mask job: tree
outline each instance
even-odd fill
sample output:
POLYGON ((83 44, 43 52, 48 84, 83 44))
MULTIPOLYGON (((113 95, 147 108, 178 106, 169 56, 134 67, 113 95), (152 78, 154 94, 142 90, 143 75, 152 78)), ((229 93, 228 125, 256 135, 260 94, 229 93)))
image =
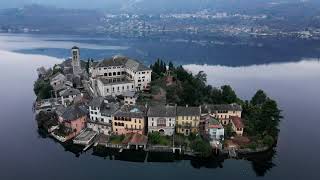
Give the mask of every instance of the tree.
POLYGON ((148 141, 152 144, 159 144, 160 142, 161 136, 159 132, 152 132, 154 133, 149 133, 148 141))
POLYGON ((278 108, 276 101, 270 99, 266 99, 268 100, 262 105, 261 109, 260 118, 259 116, 260 121, 259 128, 262 130, 264 130, 264 133, 267 134, 271 135, 273 137, 277 137, 278 135, 279 130, 278 128, 281 117, 282 119, 281 112, 278 108))
POLYGON ((237 96, 235 92, 231 87, 232 86, 226 85, 225 85, 221 87, 222 91, 222 98, 223 102, 228 104, 235 103, 239 100, 238 99, 237 96))
POLYGON ((200 157, 204 158, 208 157, 212 155, 212 148, 209 143, 200 138, 198 138, 192 142, 191 145, 192 150, 196 153, 199 153, 200 157))
POLYGON ((263 90, 258 90, 252 98, 250 102, 251 102, 252 105, 260 105, 266 102, 267 98, 267 96, 263 90))
POLYGON ((38 98, 41 99, 47 99, 51 97, 51 92, 53 89, 54 88, 50 85, 49 81, 46 81, 42 79, 39 79, 35 82, 34 87, 34 91, 38 98))
POLYGON ((234 130, 233 132, 232 125, 230 123, 226 126, 225 131, 225 133, 226 137, 230 137, 233 136, 234 130))
POLYGON ((169 65, 169 70, 172 71, 174 71, 174 66, 172 62, 170 60, 168 67, 169 65))

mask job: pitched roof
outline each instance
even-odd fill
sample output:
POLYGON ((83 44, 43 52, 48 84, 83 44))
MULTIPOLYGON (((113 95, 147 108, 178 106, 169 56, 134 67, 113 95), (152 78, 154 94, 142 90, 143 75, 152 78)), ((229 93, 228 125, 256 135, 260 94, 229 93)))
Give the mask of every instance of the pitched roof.
POLYGON ((77 89, 71 88, 70 88, 68 89, 67 89, 61 93, 61 96, 65 97, 68 96, 77 95, 82 93, 77 89))
POLYGON ((109 100, 102 97, 95 97, 90 101, 89 106, 97 108, 100 108, 102 115, 106 116, 110 116, 119 109, 119 105, 115 99, 113 97, 112 100, 109 96, 109 100))
POLYGON ((129 133, 131 134, 127 134, 125 138, 122 142, 124 144, 130 144, 139 145, 143 145, 147 144, 148 140, 148 137, 144 135, 136 133, 129 133))
POLYGON ((123 95, 125 97, 137 97, 138 95, 136 92, 132 91, 126 91, 128 92, 124 92, 123 95))
POLYGON ((131 59, 127 57, 119 56, 114 56, 114 57, 102 60, 102 61, 95 65, 96 68, 101 67, 118 66, 123 66, 130 69, 134 71, 140 71, 149 70, 151 69, 147 67, 143 64, 136 60, 131 59))
POLYGON ((59 72, 57 73, 50 78, 51 81, 55 81, 61 79, 65 79, 66 77, 61 73, 59 72))
POLYGON ((102 97, 94 97, 89 103, 88 105, 92 107, 99 108, 101 107, 104 101, 104 98, 102 97))
POLYGON ((214 118, 210 118, 208 121, 208 127, 211 128, 223 128, 223 127, 218 120, 214 118))
POLYGON ((175 117, 176 115, 176 107, 174 106, 162 105, 159 105, 155 106, 151 106, 148 111, 148 116, 153 117, 175 117))
POLYGON ((244 128, 243 120, 240 118, 236 116, 231 116, 230 118, 232 122, 235 126, 237 128, 244 128))
POLYGON ((200 108, 198 107, 190 107, 182 106, 178 106, 177 109, 177 116, 200 116, 200 108))
POLYGON ((233 103, 235 104, 221 104, 205 105, 201 106, 201 112, 206 113, 210 111, 212 112, 215 111, 242 111, 242 107, 240 105, 233 103))
POLYGON ((125 117, 138 118, 142 118, 146 116, 146 108, 144 106, 138 105, 125 105, 123 106, 118 110, 114 113, 114 116, 121 117, 125 117))
POLYGON ((78 106, 72 105, 74 106, 70 106, 65 109, 61 116, 62 117, 64 121, 71 121, 76 120, 82 117, 87 115, 85 111, 83 110, 85 109, 78 106))

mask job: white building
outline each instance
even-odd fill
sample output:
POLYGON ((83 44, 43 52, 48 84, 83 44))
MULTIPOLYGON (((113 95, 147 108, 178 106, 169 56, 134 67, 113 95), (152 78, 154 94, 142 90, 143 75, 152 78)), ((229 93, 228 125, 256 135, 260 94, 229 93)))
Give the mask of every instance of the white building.
POLYGON ((160 106, 154 106, 150 107, 147 114, 148 118, 148 131, 149 133, 154 132, 159 132, 164 135, 168 135, 171 136, 173 135, 175 130, 176 116, 176 107, 174 106, 168 106, 162 105, 164 106, 158 105, 160 106))
POLYGON ((138 94, 132 91, 128 92, 127 92, 123 94, 124 100, 124 104, 127 105, 135 105, 138 97, 138 94))
POLYGON ((124 77, 125 78, 117 78, 113 79, 109 78, 98 78, 96 81, 98 90, 100 95, 105 97, 106 96, 112 95, 114 96, 121 95, 127 92, 134 91, 135 91, 135 89, 133 81, 129 80, 124 77))
POLYGON ((149 88, 151 80, 151 76, 152 70, 141 63, 135 60, 126 57, 116 56, 110 59, 106 59, 92 66, 90 69, 92 85, 97 88, 102 96, 113 95, 119 95, 125 92, 130 91, 136 91, 145 90, 149 88))
POLYGON ((112 130, 112 115, 119 109, 119 105, 117 101, 112 97, 111 98, 110 96, 105 98, 101 97, 97 97, 92 100, 89 104, 89 119, 87 125, 87 127, 97 132, 102 133, 106 135, 110 135, 112 130))
POLYGON ((70 88, 68 89, 67 89, 63 91, 60 93, 61 99, 62 104, 65 106, 66 106, 73 102, 77 95, 78 96, 82 96, 81 92, 78 89, 70 88))
POLYGON ((212 118, 208 120, 208 133, 210 141, 221 140, 225 139, 224 138, 224 129, 222 125, 221 125, 219 121, 213 118, 212 118))

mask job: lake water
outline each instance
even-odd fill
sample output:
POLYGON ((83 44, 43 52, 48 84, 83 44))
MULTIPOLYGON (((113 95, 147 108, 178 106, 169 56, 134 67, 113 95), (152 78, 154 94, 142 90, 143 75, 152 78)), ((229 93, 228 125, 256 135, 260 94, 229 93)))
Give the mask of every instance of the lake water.
MULTIPOLYGON (((72 36, 70 38, 52 42, 55 38, 51 36, 32 37, 20 35, 0 35, 0 42, 0 97, 0 180, 23 179, 109 179, 113 178, 122 179, 134 178, 145 179, 222 179, 320 179, 318 172, 320 157, 319 153, 320 145, 319 117, 318 113, 320 109, 320 62, 310 54, 310 59, 294 59, 290 61, 263 63, 258 60, 254 63, 249 63, 236 59, 234 64, 226 66, 210 61, 197 63, 197 60, 183 62, 182 60, 177 61, 193 72, 204 71, 208 74, 208 82, 214 86, 229 84, 234 87, 238 95, 245 99, 249 99, 257 89, 263 89, 273 98, 277 100, 285 118, 281 122, 279 141, 273 155, 240 160, 229 159, 221 162, 211 161, 205 163, 196 161, 186 160, 171 162, 147 162, 143 163, 109 159, 96 156, 89 151, 78 156, 68 151, 58 143, 49 138, 42 137, 38 132, 32 109, 32 104, 35 99, 33 92, 33 83, 36 78, 36 68, 40 66, 49 66, 61 62, 62 58, 68 57, 69 49, 74 43, 86 49, 80 54, 85 57, 95 53, 95 58, 104 55, 122 53, 131 48, 133 42, 123 45, 108 43, 79 42, 79 36, 74 41, 72 36)), ((184 58, 187 54, 178 52, 175 56, 184 58)), ((91 39, 84 36, 84 40, 91 39)), ((143 53, 148 50, 142 49, 143 53)), ((162 52, 161 48, 156 50, 162 52)), ((254 62, 255 58, 249 61, 254 62)), ((220 60, 216 62, 224 62, 220 60)))

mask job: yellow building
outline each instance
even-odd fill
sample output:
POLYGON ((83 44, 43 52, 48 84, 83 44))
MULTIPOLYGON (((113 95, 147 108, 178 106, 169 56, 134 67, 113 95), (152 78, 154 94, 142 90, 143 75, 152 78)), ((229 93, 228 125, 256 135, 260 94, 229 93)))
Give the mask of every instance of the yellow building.
POLYGON ((177 109, 176 125, 176 129, 177 133, 183 134, 188 136, 191 133, 197 133, 199 132, 199 128, 200 116, 201 115, 200 111, 200 107, 191 107, 185 106, 187 107, 178 106, 177 109))
POLYGON ((145 126, 146 108, 143 106, 136 106, 124 105, 113 115, 112 119, 112 123, 113 133, 118 134, 136 133, 143 134, 145 133, 145 126))
POLYGON ((242 112, 242 108, 240 105, 236 104, 218 104, 216 105, 205 105, 201 107, 201 111, 202 115, 210 114, 212 116, 218 119, 222 123, 220 124, 226 125, 230 123, 231 123, 230 120, 231 117, 237 117, 241 118, 242 112))

